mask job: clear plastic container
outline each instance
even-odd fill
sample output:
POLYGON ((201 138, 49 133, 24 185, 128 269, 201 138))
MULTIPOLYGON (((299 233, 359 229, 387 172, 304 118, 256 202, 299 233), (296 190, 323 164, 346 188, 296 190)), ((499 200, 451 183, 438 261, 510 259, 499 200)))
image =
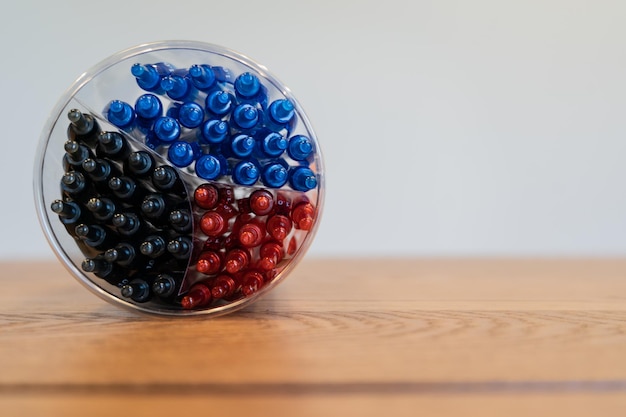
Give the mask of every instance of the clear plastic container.
POLYGON ((35 197, 40 221, 53 250, 71 273, 90 290, 107 301, 137 311, 166 315, 218 315, 233 311, 251 303, 279 283, 302 258, 314 236, 320 217, 324 191, 323 164, 319 144, 304 112, 289 90, 262 66, 233 51, 209 44, 185 41, 169 41, 141 45, 113 55, 79 77, 59 101, 42 133, 35 166, 35 197))

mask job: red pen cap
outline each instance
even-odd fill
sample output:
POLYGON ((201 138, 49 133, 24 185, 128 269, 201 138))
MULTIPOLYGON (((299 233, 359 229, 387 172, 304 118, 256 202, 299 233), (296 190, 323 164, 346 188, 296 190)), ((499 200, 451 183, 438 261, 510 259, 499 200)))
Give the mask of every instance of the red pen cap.
POLYGON ((279 243, 275 242, 267 242, 262 244, 259 251, 260 260, 257 264, 259 269, 266 271, 272 270, 282 260, 283 256, 283 251, 282 247, 279 243))
POLYGON ((203 233, 209 236, 218 236, 223 234, 226 230, 228 223, 221 214, 213 211, 207 212, 201 217, 200 223, 200 227, 203 233))
POLYGON ((210 209, 214 208, 217 204, 219 199, 219 194, 218 190, 214 185, 210 184, 203 184, 196 188, 194 195, 195 204, 204 209, 210 209))
POLYGON ((187 295, 182 298, 181 303, 183 308, 188 310, 207 305, 212 301, 212 296, 211 291, 208 286, 202 283, 198 283, 192 287, 187 295))
POLYGON ((249 213, 240 213, 235 219, 228 235, 224 237, 222 244, 222 248, 223 247, 229 250, 235 247, 240 246, 239 237, 238 233, 242 225, 248 223, 254 216, 249 213))
POLYGON ((275 239, 279 241, 284 240, 291 231, 292 227, 292 223, 291 219, 284 215, 276 214, 267 219, 267 232, 275 239))
POLYGON ((274 206, 274 200, 272 194, 267 190, 256 190, 250 195, 249 200, 249 205, 252 212, 257 215, 261 216, 269 214, 273 210, 274 206))
POLYGON ((239 248, 235 248, 226 253, 225 260, 225 270, 229 273, 233 274, 238 272, 242 270, 249 264, 250 260, 250 255, 248 251, 239 248))
POLYGON ((211 250, 210 251, 206 251, 201 254, 196 264, 196 268, 198 272, 209 275, 218 273, 221 268, 221 264, 222 264, 220 255, 216 252, 211 250))
POLYGON ((261 222, 255 221, 251 221, 251 222, 243 224, 238 231, 238 235, 239 241, 244 247, 249 248, 255 247, 259 245, 264 241, 266 232, 265 225, 261 222))
POLYGON ((256 271, 250 271, 245 273, 242 279, 242 286, 241 290, 244 296, 249 296, 255 293, 262 287, 264 283, 264 279, 262 274, 256 271))
POLYGON ((219 299, 231 296, 234 292, 237 285, 235 281, 230 275, 222 274, 216 278, 214 282, 211 291, 213 299, 219 299))
POLYGON ((294 207, 291 216, 296 228, 307 231, 311 229, 313 225, 315 216, 315 209, 312 204, 307 202, 303 202, 294 207))

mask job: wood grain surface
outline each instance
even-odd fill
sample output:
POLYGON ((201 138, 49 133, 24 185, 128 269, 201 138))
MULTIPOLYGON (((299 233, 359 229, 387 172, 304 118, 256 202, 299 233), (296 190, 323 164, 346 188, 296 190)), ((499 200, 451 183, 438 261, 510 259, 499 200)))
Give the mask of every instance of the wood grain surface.
POLYGON ((612 259, 519 260, 503 259, 404 259, 346 260, 306 260, 276 289, 252 306, 234 314, 217 318, 155 318, 134 314, 105 303, 85 290, 57 263, 0 263, 0 416, 153 416, 174 414, 299 416, 338 415, 377 416, 384 412, 399 415, 489 416, 560 415, 626 415, 626 260, 612 259))

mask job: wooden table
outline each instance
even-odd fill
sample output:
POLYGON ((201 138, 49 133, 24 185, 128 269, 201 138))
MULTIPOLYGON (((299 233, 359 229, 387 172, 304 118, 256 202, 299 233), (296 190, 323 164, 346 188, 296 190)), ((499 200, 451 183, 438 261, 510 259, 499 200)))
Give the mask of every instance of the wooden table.
POLYGON ((599 416, 626 416, 626 260, 431 260, 381 259, 377 260, 311 260, 303 262, 286 281, 259 302, 241 312, 218 318, 152 318, 133 314, 102 302, 79 285, 58 263, 0 263, 0 416, 192 416, 196 415, 289 416, 434 416, 599 416))

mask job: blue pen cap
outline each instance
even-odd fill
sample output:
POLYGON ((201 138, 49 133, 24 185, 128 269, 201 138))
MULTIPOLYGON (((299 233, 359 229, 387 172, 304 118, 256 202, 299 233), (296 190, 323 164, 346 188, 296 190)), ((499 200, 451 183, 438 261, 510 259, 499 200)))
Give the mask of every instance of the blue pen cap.
POLYGON ((152 91, 160 89, 161 76, 155 67, 148 65, 143 65, 138 63, 131 66, 131 72, 133 76, 135 76, 137 84, 144 90, 148 91, 152 91))
POLYGON ((228 135, 229 131, 229 127, 227 122, 220 120, 209 120, 203 124, 201 132, 203 139, 207 142, 211 144, 218 144, 224 142, 228 135))
POLYGON ((178 113, 178 119, 181 125, 188 128, 194 128, 199 126, 202 124, 204 117, 204 112, 201 106, 194 102, 186 102, 179 108, 178 113))
POLYGON ((259 121, 259 113, 256 107, 249 104, 241 104, 234 109, 233 114, 231 120, 239 127, 243 129, 250 129, 256 126, 259 121))
POLYGON ((270 133, 263 137, 260 142, 260 146, 263 153, 265 155, 268 157, 278 157, 287 149, 288 143, 284 137, 278 133, 274 132, 270 132, 270 133))
POLYGON ((135 111, 137 116, 143 119, 148 120, 152 120, 162 116, 163 108, 162 104, 160 100, 157 96, 148 93, 138 97, 135 103, 135 111))
POLYGON ((237 77, 234 84, 235 90, 237 94, 243 97, 248 98, 252 98, 256 95, 261 91, 261 85, 259 79, 254 75, 249 72, 245 72, 237 77))
POLYGON ((261 176, 263 184, 271 188, 280 188, 286 184, 289 176, 287 170, 283 164, 277 162, 271 163, 263 167, 262 176, 261 176))
POLYGON ((109 103, 107 113, 107 117, 110 122, 116 126, 122 128, 128 127, 134 122, 135 118, 135 113, 133 109, 129 104, 119 100, 114 100, 109 103))
POLYGON ((233 105, 234 99, 232 95, 225 91, 215 91, 206 96, 205 106, 207 111, 218 116, 222 116, 230 112, 233 105))
POLYGON ((253 162, 249 161, 241 161, 233 168, 232 178, 235 183, 242 185, 250 186, 257 182, 260 174, 257 166, 253 162))
POLYGON ((301 191, 305 192, 313 189, 317 187, 318 182, 315 173, 310 169, 306 167, 297 167, 291 169, 289 175, 289 182, 291 186, 294 190, 301 191))
POLYGON ((297 161, 304 161, 312 155, 314 149, 311 140, 307 137, 303 135, 296 135, 289 139, 289 143, 287 149, 288 155, 293 159, 297 161))
POLYGON ((198 151, 198 149, 194 149, 193 145, 187 142, 181 141, 176 141, 171 144, 168 150, 168 158, 171 163, 178 167, 184 167, 189 166, 193 162, 198 151))
POLYGON ((172 74, 162 79, 160 84, 162 89, 166 92, 169 97, 175 100, 182 100, 186 98, 190 95, 192 90, 192 86, 190 82, 187 78, 177 74, 172 74))
POLYGON ((214 180, 218 178, 222 174, 224 169, 221 162, 218 158, 214 156, 209 154, 205 154, 200 157, 196 162, 195 167, 196 174, 200 177, 207 180, 214 180))
POLYGON ((210 89, 215 86, 216 82, 216 78, 213 69, 208 65, 192 65, 189 70, 189 76, 193 85, 199 90, 206 91, 210 89))
POLYGON ((230 143, 230 150, 234 156, 241 158, 247 157, 251 155, 254 149, 255 145, 255 140, 250 136, 242 134, 233 138, 230 143))
POLYGON ((153 130, 156 137, 161 141, 166 143, 170 143, 174 141, 179 138, 180 134, 180 126, 176 119, 167 116, 165 117, 161 117, 156 120, 153 130))
POLYGON ((287 99, 279 99, 271 103, 269 107, 269 115, 273 122, 280 124, 286 124, 290 122, 294 117, 294 107, 292 103, 287 99))

